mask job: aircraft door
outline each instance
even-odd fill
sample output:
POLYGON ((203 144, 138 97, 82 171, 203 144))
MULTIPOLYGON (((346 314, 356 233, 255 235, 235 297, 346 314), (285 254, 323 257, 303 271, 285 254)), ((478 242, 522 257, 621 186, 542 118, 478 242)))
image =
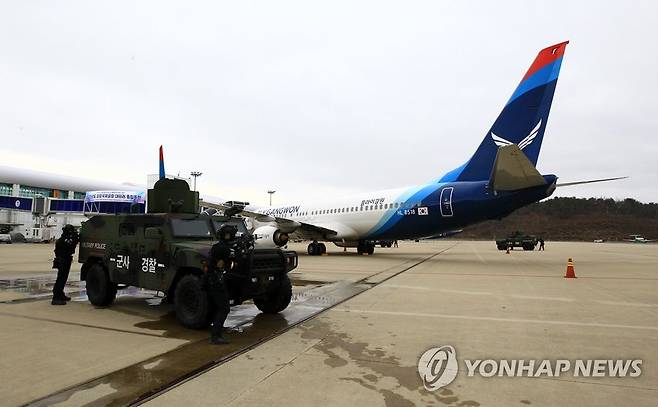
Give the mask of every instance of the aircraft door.
POLYGON ((454 188, 452 187, 446 187, 442 189, 440 198, 441 204, 441 215, 444 217, 449 217, 453 216, 452 201, 452 196, 454 188))

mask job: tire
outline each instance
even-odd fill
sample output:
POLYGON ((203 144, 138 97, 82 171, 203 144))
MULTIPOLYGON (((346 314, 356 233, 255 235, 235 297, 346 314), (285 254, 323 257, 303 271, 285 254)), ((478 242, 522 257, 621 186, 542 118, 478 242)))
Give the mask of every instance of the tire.
POLYGON ((268 314, 275 314, 280 312, 287 308, 292 298, 292 285, 287 275, 284 275, 277 289, 268 293, 265 297, 254 298, 254 303, 261 312, 268 314))
POLYGON ((375 246, 374 244, 370 244, 366 246, 366 251, 368 255, 372 255, 374 254, 375 246))
POLYGON ((318 246, 319 250, 319 254, 322 255, 322 254, 326 254, 327 249, 325 244, 323 243, 319 243, 318 246))
POLYGON ((317 254, 318 248, 317 250, 317 245, 313 243, 310 243, 308 246, 307 251, 308 255, 313 256, 314 256, 317 254))
POLYGON ((209 323, 210 307, 207 293, 202 288, 202 282, 200 277, 189 273, 181 278, 176 287, 174 294, 174 306, 177 319, 183 326, 194 329, 201 329, 207 327, 209 323))
POLYGON ((502 245, 498 244, 497 246, 498 250, 506 250, 507 248, 507 246, 506 245, 502 245))
POLYGON ((116 297, 117 289, 116 283, 111 282, 107 271, 100 263, 93 263, 88 269, 86 273, 86 288, 87 296, 91 304, 98 306, 110 306, 116 297))

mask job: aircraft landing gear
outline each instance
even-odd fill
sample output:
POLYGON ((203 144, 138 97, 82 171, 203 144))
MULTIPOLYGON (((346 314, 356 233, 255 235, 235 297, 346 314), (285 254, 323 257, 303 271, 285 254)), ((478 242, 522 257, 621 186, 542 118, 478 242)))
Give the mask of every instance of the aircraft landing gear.
POLYGON ((365 241, 359 241, 357 248, 357 252, 359 255, 366 254, 371 255, 374 253, 375 245, 373 242, 365 241))
POLYGON ((314 256, 321 255, 326 253, 326 247, 324 243, 319 243, 316 241, 314 241, 308 245, 307 251, 309 255, 314 256))

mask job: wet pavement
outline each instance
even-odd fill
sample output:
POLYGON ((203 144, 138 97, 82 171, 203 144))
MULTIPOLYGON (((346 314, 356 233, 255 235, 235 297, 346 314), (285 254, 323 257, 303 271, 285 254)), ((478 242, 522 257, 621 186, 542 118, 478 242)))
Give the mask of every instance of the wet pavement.
MULTIPOLYGON (((184 345, 161 355, 148 359, 101 377, 29 403, 30 406, 48 406, 67 403, 71 398, 93 399, 85 405, 94 406, 120 406, 144 400, 155 393, 201 373, 242 353, 331 307, 369 288, 369 285, 339 282, 295 292, 290 306, 282 313, 275 315, 262 314, 251 303, 233 307, 226 323, 228 330, 227 338, 231 343, 225 346, 210 346, 206 338, 184 345), (99 394, 99 389, 108 387, 113 389, 107 396, 94 399, 94 396, 99 394), (84 393, 90 393, 92 397, 87 397, 84 393)), ((148 327, 160 331, 166 330, 172 324, 176 324, 175 316, 172 311, 159 321, 151 321, 140 324, 141 327, 148 327)))

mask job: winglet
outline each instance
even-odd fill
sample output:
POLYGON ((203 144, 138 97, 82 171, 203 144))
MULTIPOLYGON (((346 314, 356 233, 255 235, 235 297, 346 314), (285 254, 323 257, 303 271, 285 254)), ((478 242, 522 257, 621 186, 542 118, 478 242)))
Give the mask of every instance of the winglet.
POLYGON ((165 177, 164 157, 163 156, 163 148, 162 144, 159 148, 159 179, 164 179, 165 177))

